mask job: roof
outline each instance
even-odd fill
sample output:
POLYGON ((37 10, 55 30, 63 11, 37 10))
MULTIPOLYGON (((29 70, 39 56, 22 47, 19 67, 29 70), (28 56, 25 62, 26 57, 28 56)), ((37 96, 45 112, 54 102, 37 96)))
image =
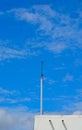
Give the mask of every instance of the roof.
POLYGON ((35 118, 34 130, 81 130, 82 128, 82 115, 36 115, 35 118))

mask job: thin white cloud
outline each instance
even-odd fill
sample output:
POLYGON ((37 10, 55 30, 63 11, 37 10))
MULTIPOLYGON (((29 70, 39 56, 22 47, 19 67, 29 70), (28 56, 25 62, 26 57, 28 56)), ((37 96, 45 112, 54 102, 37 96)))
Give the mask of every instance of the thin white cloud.
POLYGON ((26 50, 19 50, 11 48, 6 47, 2 47, 1 45, 0 50, 0 61, 8 59, 12 59, 15 58, 19 59, 24 58, 28 55, 29 55, 28 51, 26 50))
MULTIPOLYGON (((81 34, 82 36, 82 30, 80 25, 81 25, 82 12, 81 11, 69 12, 69 14, 64 14, 61 12, 57 11, 52 7, 54 6, 46 5, 36 5, 29 8, 17 8, 10 10, 6 11, 6 13, 13 14, 16 18, 17 20, 21 20, 27 22, 27 24, 33 24, 31 25, 35 26, 35 31, 39 40, 37 42, 37 39, 31 37, 31 39, 35 39, 35 44, 36 48, 37 48, 36 44, 39 44, 39 48, 41 47, 41 44, 42 44, 43 48, 54 53, 56 53, 58 54, 62 52, 67 49, 69 49, 73 50, 78 49, 76 48, 82 49, 82 39, 81 34), (76 17, 72 17, 70 13, 75 13, 76 17), (44 42, 43 44, 42 42, 41 37, 44 37, 44 42), (47 40, 47 42, 45 39, 51 39, 49 41, 47 40), (41 43, 40 45, 39 42, 41 42, 41 43), (37 25, 39 26, 36 26, 37 25), (46 45, 45 43, 46 42, 46 45)), ((23 52, 15 50, 18 54, 18 57, 24 57, 25 53, 26 52, 23 52)), ((33 54, 31 53, 29 54, 35 55, 36 55, 36 52, 33 51, 33 54)), ((33 41, 30 41, 32 45, 34 46, 34 44, 32 44, 33 41)), ((12 55, 11 57, 13 57, 12 55)))
POLYGON ((24 59, 28 57, 29 56, 36 56, 37 54, 37 52, 33 51, 31 51, 29 47, 25 48, 25 43, 22 49, 20 49, 20 46, 16 47, 18 46, 13 46, 13 45, 12 41, 6 40, 1 40, 0 38, 0 61, 2 61, 10 59, 24 59))
POLYGON ((72 115, 82 115, 82 111, 76 111, 72 113, 74 114, 72 115))
POLYGON ((28 22, 37 23, 38 23, 39 17, 40 16, 36 13, 33 13, 24 8, 21 8, 17 9, 13 9, 9 11, 9 13, 14 12, 16 17, 20 20, 24 20, 28 22))
POLYGON ((64 105, 63 108, 63 110, 69 113, 69 112, 75 114, 76 113, 81 114, 82 112, 82 102, 71 102, 71 100, 67 106, 64 105))
POLYGON ((82 97, 82 89, 79 88, 79 85, 77 90, 76 88, 77 97, 76 95, 77 101, 81 99, 82 97))
POLYGON ((56 67, 53 69, 58 71, 66 69, 67 68, 63 65, 60 66, 62 67, 56 67))
POLYGON ((48 5, 35 5, 32 7, 36 12, 40 12, 39 13, 49 17, 50 18, 56 17, 57 15, 57 13, 48 5))
POLYGON ((52 38, 50 46, 49 47, 45 47, 49 50, 53 52, 61 52, 67 49, 68 48, 72 49, 75 48, 82 48, 81 42, 82 40, 81 34, 82 36, 82 32, 79 28, 80 23, 81 19, 81 15, 78 14, 77 18, 73 18, 69 15, 71 14, 67 15, 65 13, 65 15, 56 11, 51 7, 48 5, 42 5, 38 6, 33 6, 32 8, 28 9, 15 9, 11 11, 14 12, 16 16, 19 20, 24 20, 31 23, 35 24, 39 24, 39 28, 38 29, 39 31, 43 30, 44 31, 43 34, 42 33, 41 31, 41 35, 45 35, 43 36, 47 35, 52 38), (52 47, 54 42, 56 42, 55 45, 56 46, 53 50, 52 48, 54 47, 52 47), (61 45, 62 40, 63 42, 61 45))
MULTIPOLYGON (((45 77, 44 80, 47 81, 48 84, 51 85, 55 84, 57 82, 53 79, 51 79, 47 77, 45 77)), ((50 89, 50 88, 49 87, 49 89, 50 89)))
POLYGON ((3 130, 12 130, 10 129, 15 130, 33 130, 33 124, 34 122, 33 117, 33 113, 32 113, 28 111, 24 111, 24 110, 19 108, 14 111, 14 109, 10 108, 12 109, 6 108, 8 109, 2 108, 0 108, 0 129, 3 130))
POLYGON ((82 96, 82 89, 76 89, 76 93, 77 92, 79 96, 82 96))
POLYGON ((54 53, 60 53, 67 48, 66 44, 62 43, 58 44, 59 43, 51 43, 53 44, 48 44, 46 47, 46 49, 54 53))
POLYGON ((12 95, 16 93, 16 91, 15 90, 11 91, 3 88, 1 86, 0 88, 0 94, 8 95, 12 95))
POLYGON ((1 12, 0 10, 0 15, 3 15, 4 13, 5 12, 1 12))
POLYGON ((4 103, 13 104, 17 103, 19 101, 16 99, 8 98, 4 97, 0 97, 0 103, 4 103))
POLYGON ((7 97, 1 96, 0 97, 0 103, 15 104, 17 103, 20 104, 18 103, 30 102, 31 100, 31 98, 23 97, 25 98, 16 98, 18 97, 14 98, 15 97, 11 98, 13 97, 8 97, 8 94, 7 97))
POLYGON ((8 104, 23 103, 26 102, 30 102, 31 100, 31 98, 27 97, 25 97, 21 98, 20 96, 21 92, 14 90, 9 90, 2 87, 0 87, 0 103, 5 103, 6 102, 8 104), (13 97, 12 98, 12 96, 13 96, 13 97))
POLYGON ((76 67, 81 66, 82 66, 82 59, 78 58, 76 58, 75 62, 75 66, 78 66, 76 67))
POLYGON ((40 6, 36 6, 32 8, 32 10, 22 8, 16 9, 14 9, 8 12, 11 13, 9 12, 14 12, 15 15, 17 19, 27 21, 25 22, 30 22, 32 24, 39 24, 39 29, 37 30, 46 30, 46 32, 51 30, 53 28, 53 24, 52 23, 48 18, 49 17, 47 17, 43 14, 41 13, 44 8, 42 9, 41 7, 41 9, 38 7, 40 6), (39 12, 39 8, 40 10, 39 12), (37 10, 38 9, 38 12, 37 10))
POLYGON ((63 79, 64 82, 69 81, 73 81, 73 77, 74 79, 73 75, 68 74, 67 73, 63 79))

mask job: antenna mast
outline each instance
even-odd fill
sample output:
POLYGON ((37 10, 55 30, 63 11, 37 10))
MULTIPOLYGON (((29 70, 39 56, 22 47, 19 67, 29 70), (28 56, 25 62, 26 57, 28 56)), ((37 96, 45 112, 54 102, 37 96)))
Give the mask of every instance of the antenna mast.
POLYGON ((43 82, 44 78, 43 73, 43 60, 41 63, 41 72, 40 85, 40 113, 42 116, 43 112, 43 82))

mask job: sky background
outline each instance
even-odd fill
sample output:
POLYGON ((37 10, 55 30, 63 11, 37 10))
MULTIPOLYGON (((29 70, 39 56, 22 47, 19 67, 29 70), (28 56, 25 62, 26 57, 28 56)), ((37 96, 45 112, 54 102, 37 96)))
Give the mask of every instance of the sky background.
POLYGON ((40 109, 40 83, 41 61, 44 61, 44 75, 43 98, 43 107, 44 113, 63 114, 82 114, 82 1, 80 0, 35 0, 4 0, 0 2, 0 130, 33 130, 33 119, 34 115, 39 113, 40 109))

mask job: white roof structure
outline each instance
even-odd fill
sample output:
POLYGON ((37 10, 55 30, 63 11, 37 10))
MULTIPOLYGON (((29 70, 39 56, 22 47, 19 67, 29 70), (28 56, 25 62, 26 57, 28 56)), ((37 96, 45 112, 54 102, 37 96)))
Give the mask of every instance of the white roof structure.
POLYGON ((82 130, 82 115, 37 115, 36 117, 35 115, 34 130, 82 130))

